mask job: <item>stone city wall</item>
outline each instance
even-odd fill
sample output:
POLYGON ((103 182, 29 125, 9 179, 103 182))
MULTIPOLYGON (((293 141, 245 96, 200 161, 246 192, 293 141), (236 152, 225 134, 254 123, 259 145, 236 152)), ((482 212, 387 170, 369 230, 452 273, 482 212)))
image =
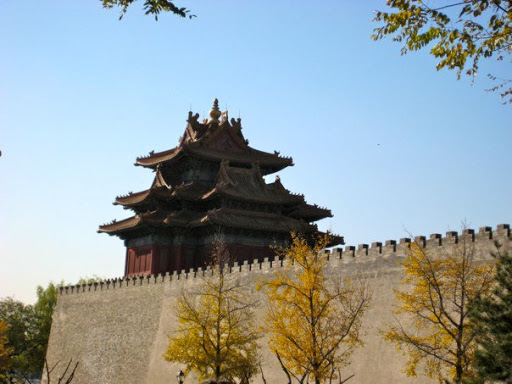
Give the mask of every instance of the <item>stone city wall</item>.
MULTIPOLYGON (((107 280, 97 283, 62 288, 55 308, 47 356, 50 365, 60 362, 54 373, 58 372, 71 359, 79 362, 73 383, 142 383, 155 384, 175 382, 177 372, 184 367, 164 361, 163 356, 167 347, 167 340, 177 325, 174 310, 179 291, 201 284, 200 276, 208 271, 187 270, 170 274, 107 280)), ((397 263, 406 256, 412 240, 406 238, 399 241, 388 240, 384 243, 361 244, 357 247, 347 246, 327 251, 329 273, 340 273, 347 276, 363 276, 369 280, 373 291, 372 305, 363 321, 365 345, 353 354, 351 365, 344 369, 344 376, 356 375, 348 382, 364 384, 393 384, 410 383, 411 379, 402 372, 405 360, 391 345, 383 341, 378 330, 393 320, 393 307, 395 300, 393 289, 397 288, 402 276, 402 267, 397 263)), ((456 232, 447 232, 445 237, 435 233, 428 238, 419 236, 413 239, 432 251, 449 249, 464 236, 474 244, 477 257, 490 260, 490 253, 495 251, 494 240, 498 241, 511 251, 510 226, 503 224, 493 231, 490 227, 483 227, 477 232, 467 229, 460 235, 456 232)), ((242 283, 249 283, 251 294, 257 300, 262 301, 261 293, 255 292, 254 281, 270 276, 287 261, 255 261, 251 263, 235 264, 231 269, 231 273, 236 274, 242 283)), ((286 379, 275 357, 270 354, 264 338, 261 342, 262 350, 262 365, 267 383, 285 383, 286 379)), ((186 378, 185 383, 198 383, 197 379, 191 374, 186 378)), ((260 324, 264 315, 259 310, 257 319, 260 324)), ((253 383, 263 383, 261 376, 257 376, 253 383)), ((425 378, 421 378, 415 383, 430 383, 425 378)))

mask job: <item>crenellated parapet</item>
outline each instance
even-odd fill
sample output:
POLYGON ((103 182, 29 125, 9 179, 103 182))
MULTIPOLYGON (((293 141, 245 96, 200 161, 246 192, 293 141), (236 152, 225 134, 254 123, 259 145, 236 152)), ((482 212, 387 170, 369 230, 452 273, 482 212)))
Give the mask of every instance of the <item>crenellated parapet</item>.
MULTIPOLYGON (((372 262, 371 268, 378 268, 378 260, 406 257, 408 251, 414 242, 430 250, 436 251, 437 249, 451 247, 459 243, 463 239, 474 244, 477 254, 487 254, 494 249, 494 242, 496 241, 508 249, 512 249, 511 230, 509 224, 500 224, 494 230, 488 226, 480 227, 478 231, 471 229, 465 229, 460 233, 453 231, 448 231, 444 236, 438 233, 431 234, 427 236, 417 236, 413 238, 402 238, 398 240, 387 240, 383 242, 373 242, 369 244, 361 244, 357 246, 347 245, 323 251, 331 266, 342 268, 344 264, 372 262)), ((211 267, 203 269, 190 269, 159 274, 134 276, 123 278, 115 278, 87 284, 65 286, 59 289, 60 295, 65 295, 101 291, 118 290, 128 287, 159 284, 166 284, 194 280, 212 273, 211 267)), ((262 260, 257 259, 250 261, 236 262, 232 265, 226 265, 225 269, 232 273, 254 274, 271 272, 286 265, 288 260, 272 260, 267 257, 262 260)))
POLYGON ((415 242, 419 245, 428 249, 443 246, 450 246, 458 243, 460 238, 464 236, 472 242, 479 243, 483 242, 488 243, 489 240, 498 239, 507 240, 511 233, 509 224, 499 224, 495 230, 488 226, 480 227, 477 233, 474 229, 464 229, 460 234, 455 231, 447 231, 444 237, 438 233, 430 234, 428 237, 424 236, 417 236, 413 238, 401 238, 398 240, 386 240, 384 243, 380 242, 374 242, 370 244, 359 244, 358 246, 346 245, 344 248, 340 247, 332 249, 328 254, 328 258, 349 259, 369 256, 390 255, 388 254, 403 253, 405 249, 410 249, 411 243, 415 242))
MULTIPOLYGON (((167 348, 169 335, 177 328, 176 300, 183 290, 194 291, 203 276, 211 276, 215 271, 211 268, 199 269, 184 269, 166 273, 116 278, 87 284, 62 287, 54 311, 47 356, 49 362, 67 361, 71 358, 81 363, 74 379, 77 384, 100 383, 140 383, 163 384, 170 382, 184 366, 167 362, 162 357, 167 348)), ((512 251, 511 226, 503 224, 495 228, 483 227, 477 231, 469 229, 460 232, 435 233, 430 235, 345 246, 321 251, 327 260, 326 273, 329 277, 342 277, 363 278, 372 291, 372 303, 363 320, 364 346, 355 351, 346 373, 355 375, 358 383, 371 384, 378 376, 380 384, 409 384, 412 380, 403 373, 405 359, 388 343, 383 342, 380 330, 395 319, 394 311, 396 307, 395 292, 403 276, 401 261, 405 258, 414 242, 422 244, 428 252, 449 252, 454 246, 474 246, 475 257, 482 261, 491 260, 490 253, 496 251, 495 241, 501 244, 505 250, 512 251)), ((223 266, 224 270, 230 272, 233 279, 244 285, 246 295, 262 306, 255 310, 256 323, 262 324, 264 320, 264 297, 255 288, 255 283, 285 268, 295 269, 291 259, 260 258, 223 266)), ((275 356, 267 347, 265 335, 260 344, 262 368, 268 383, 283 383, 286 379, 275 356)), ((419 384, 432 384, 434 382, 419 376, 415 381, 419 384)), ((199 382, 198 378, 189 373, 186 382, 199 382)))

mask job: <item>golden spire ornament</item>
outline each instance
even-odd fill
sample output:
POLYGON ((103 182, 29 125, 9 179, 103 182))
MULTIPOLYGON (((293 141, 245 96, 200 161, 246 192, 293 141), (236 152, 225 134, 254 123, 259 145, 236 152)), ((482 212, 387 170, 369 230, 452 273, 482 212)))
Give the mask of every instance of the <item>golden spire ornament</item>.
POLYGON ((218 105, 218 100, 216 97, 213 102, 213 104, 212 108, 209 112, 210 117, 211 117, 209 121, 208 120, 208 124, 215 123, 219 124, 219 117, 220 119, 222 113, 221 112, 218 105))

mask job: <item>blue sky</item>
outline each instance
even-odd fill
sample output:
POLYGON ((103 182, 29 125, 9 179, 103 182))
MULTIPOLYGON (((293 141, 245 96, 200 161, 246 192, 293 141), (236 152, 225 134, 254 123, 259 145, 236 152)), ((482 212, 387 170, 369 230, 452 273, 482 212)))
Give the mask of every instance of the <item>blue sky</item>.
POLYGON ((373 9, 382 9, 385 1, 211 1, 203 0, 176 2, 191 9, 198 17, 190 20, 163 14, 157 23, 134 6, 120 22, 117 10, 103 11, 100 1, 28 0, 24 2, 0 0, 0 259, 0 297, 10 296, 32 303, 36 286, 55 281, 75 282, 80 276, 118 277, 124 272, 124 246, 120 239, 95 233, 99 224, 129 216, 129 212, 111 204, 116 195, 146 189, 152 181, 151 171, 132 166, 137 156, 174 147, 183 131, 189 107, 204 116, 216 96, 234 118, 240 114, 245 134, 253 147, 293 157, 296 165, 278 173, 285 187, 304 194, 309 202, 329 207, 335 216, 320 223, 320 227, 343 235, 349 245, 406 237, 408 231, 418 235, 457 230, 464 219, 474 228, 512 222, 511 184, 512 107, 502 106, 497 95, 483 91, 491 86, 485 75, 489 72, 511 78, 510 62, 485 63, 473 87, 469 79, 456 80, 455 73, 435 70, 435 60, 425 52, 400 55, 400 46, 390 41, 371 41, 373 9))

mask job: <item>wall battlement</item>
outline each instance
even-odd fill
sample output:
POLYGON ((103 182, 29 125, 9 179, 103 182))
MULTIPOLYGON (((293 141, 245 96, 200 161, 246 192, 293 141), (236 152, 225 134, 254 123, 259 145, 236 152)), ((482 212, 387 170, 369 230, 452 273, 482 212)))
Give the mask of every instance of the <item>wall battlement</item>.
MULTIPOLYGON (((203 270, 192 270, 155 275, 110 279, 89 284, 62 287, 55 307, 47 354, 48 361, 52 362, 73 360, 81 362, 73 380, 76 384, 101 383, 108 384, 129 383, 162 384, 171 382, 183 365, 167 363, 163 358, 169 336, 177 328, 176 301, 183 289, 194 289, 202 276, 214 273, 210 267, 203 270)), ((403 276, 402 268, 399 264, 407 255, 414 240, 434 253, 450 251, 456 244, 474 244, 475 257, 484 260, 490 260, 490 253, 496 251, 495 240, 504 246, 505 250, 512 251, 511 225, 501 224, 495 228, 483 227, 476 231, 467 229, 460 233, 450 231, 443 236, 439 234, 364 244, 322 251, 328 260, 328 273, 349 277, 362 277, 367 280, 373 292, 372 304, 363 320, 364 338, 365 345, 354 352, 350 365, 343 369, 347 377, 354 373, 358 383, 372 384, 377 376, 380 384, 407 384, 412 381, 403 372, 405 358, 388 343, 384 343, 378 330, 394 320, 393 310, 396 306, 394 290, 398 287, 403 276)), ((273 261, 266 259, 226 266, 234 275, 247 285, 247 294, 260 303, 264 300, 262 293, 255 290, 255 283, 261 278, 271 275, 290 263, 289 259, 273 261)), ((260 342, 262 365, 268 383, 281 383, 286 380, 275 356, 269 351, 264 337, 260 342)), ((256 323, 264 322, 264 311, 256 310, 256 323)), ((430 384, 434 382, 420 376, 415 382, 419 384, 430 384)), ((190 373, 185 382, 197 382, 197 377, 190 373)), ((253 384, 264 384, 262 378, 256 377, 253 384)))
MULTIPOLYGON (((428 249, 437 247, 450 246, 457 244, 462 236, 467 236, 477 247, 481 244, 488 246, 491 240, 504 241, 511 235, 510 224, 499 224, 495 230, 488 226, 480 227, 478 232, 473 229, 466 229, 461 233, 454 231, 447 231, 444 237, 437 233, 431 234, 428 238, 424 236, 417 236, 413 238, 402 238, 398 240, 387 240, 383 242, 374 242, 370 244, 360 244, 356 246, 348 245, 324 251, 331 266, 336 267, 353 261, 362 262, 376 258, 387 258, 398 254, 404 256, 410 247, 412 242, 416 242, 428 249)), ((164 274, 107 279, 99 282, 61 287, 59 291, 60 295, 120 289, 124 287, 177 282, 185 280, 193 280, 212 272, 208 266, 206 269, 194 269, 178 271, 164 274)), ((232 273, 242 272, 246 273, 258 271, 263 272, 269 272, 286 264, 286 260, 270 260, 266 258, 262 261, 256 259, 251 262, 245 261, 241 263, 235 262, 233 266, 225 266, 232 273)))

